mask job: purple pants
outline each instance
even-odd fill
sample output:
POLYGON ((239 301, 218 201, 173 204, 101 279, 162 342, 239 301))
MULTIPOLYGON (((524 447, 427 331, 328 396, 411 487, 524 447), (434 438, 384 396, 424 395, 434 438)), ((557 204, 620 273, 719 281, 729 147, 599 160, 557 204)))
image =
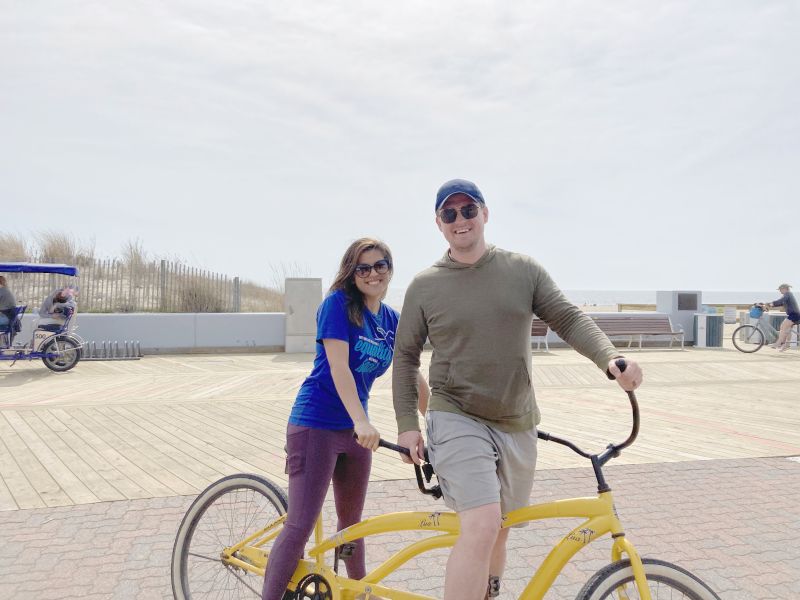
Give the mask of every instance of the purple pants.
MULTIPOLYGON (((290 425, 287 429, 287 462, 289 478, 289 501, 287 519, 270 552, 261 600, 281 600, 291 577, 304 553, 305 546, 313 531, 316 520, 321 510, 331 481, 333 485, 335 505, 338 519, 338 531, 360 521, 365 500, 373 452, 358 445, 353 436, 353 430, 328 430, 290 425)), ((352 556, 344 560, 348 576, 353 579, 361 579, 366 575, 364 539, 355 541, 356 547, 352 556)))

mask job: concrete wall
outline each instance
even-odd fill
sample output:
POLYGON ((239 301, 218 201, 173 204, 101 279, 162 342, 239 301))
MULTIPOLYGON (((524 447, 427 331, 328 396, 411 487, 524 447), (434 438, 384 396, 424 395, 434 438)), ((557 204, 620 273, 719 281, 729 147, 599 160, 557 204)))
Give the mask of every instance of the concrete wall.
MULTIPOLYGON (((285 326, 286 318, 284 313, 126 313, 122 314, 78 313, 76 333, 88 342, 95 341, 99 346, 104 341, 140 341, 142 353, 182 353, 212 351, 283 351, 285 346, 285 326)), ((23 329, 17 341, 30 340, 34 319, 34 315, 26 315, 23 321, 23 329)))
POLYGON ((303 352, 312 354, 316 349, 316 314, 322 300, 322 284, 320 278, 286 278, 285 283, 285 291, 284 302, 286 313, 286 330, 285 351, 291 353, 303 352))

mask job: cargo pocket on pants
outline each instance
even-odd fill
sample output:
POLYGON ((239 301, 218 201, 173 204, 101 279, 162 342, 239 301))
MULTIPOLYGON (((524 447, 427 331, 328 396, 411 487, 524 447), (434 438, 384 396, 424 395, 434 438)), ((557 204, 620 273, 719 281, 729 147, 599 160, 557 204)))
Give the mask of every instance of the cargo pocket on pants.
POLYGON ((308 440, 310 433, 309 427, 304 429, 287 434, 286 452, 287 454, 285 472, 288 475, 294 475, 302 473, 305 469, 308 440))

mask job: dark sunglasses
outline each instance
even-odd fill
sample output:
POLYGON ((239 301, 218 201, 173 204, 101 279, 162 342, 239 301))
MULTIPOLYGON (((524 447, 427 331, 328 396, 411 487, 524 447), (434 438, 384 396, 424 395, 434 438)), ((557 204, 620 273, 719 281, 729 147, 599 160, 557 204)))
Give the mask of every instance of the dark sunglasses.
POLYGON ((373 269, 378 274, 385 274, 389 272, 391 268, 391 264, 389 260, 383 259, 371 264, 359 264, 356 266, 354 271, 356 275, 362 278, 368 277, 373 269))
POLYGON ((477 216, 480 207, 477 204, 473 203, 462 206, 459 210, 452 208, 444 208, 439 211, 439 216, 444 223, 450 224, 456 221, 458 212, 467 220, 471 220, 477 216))

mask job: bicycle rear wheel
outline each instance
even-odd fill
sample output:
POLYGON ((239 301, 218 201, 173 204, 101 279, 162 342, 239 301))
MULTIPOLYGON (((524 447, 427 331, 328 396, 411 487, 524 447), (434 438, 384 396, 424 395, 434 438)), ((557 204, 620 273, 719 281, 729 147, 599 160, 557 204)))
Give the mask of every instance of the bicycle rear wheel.
POLYGON ((762 330, 752 325, 742 325, 734 330, 732 340, 735 347, 740 351, 746 353, 752 353, 758 351, 764 344, 766 340, 762 330))
POLYGON ((221 551, 255 533, 288 511, 288 501, 284 492, 277 486, 265 478, 248 474, 239 474, 225 477, 212 484, 198 496, 185 515, 177 533, 171 561, 171 578, 174 597, 179 600, 197 600, 207 598, 261 598, 263 579, 251 573, 226 564, 221 559, 221 551))
MULTIPOLYGON (((643 564, 652 600, 721 600, 704 582, 696 576, 676 565, 656 559, 643 559, 643 564)), ((594 574, 578 594, 575 600, 610 600, 615 599, 640 600, 629 559, 611 564, 594 574)))
POLYGON ((42 352, 48 355, 42 358, 42 360, 45 366, 56 372, 64 372, 73 368, 79 361, 81 357, 81 349, 76 341, 63 336, 59 336, 46 341, 42 348, 42 352))

